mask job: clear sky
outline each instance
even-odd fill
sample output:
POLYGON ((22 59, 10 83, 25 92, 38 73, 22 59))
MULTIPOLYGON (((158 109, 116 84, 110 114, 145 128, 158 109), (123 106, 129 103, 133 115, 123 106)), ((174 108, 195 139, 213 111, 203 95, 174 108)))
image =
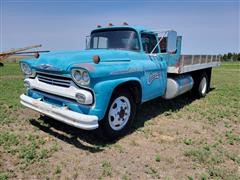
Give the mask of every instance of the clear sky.
POLYGON ((120 26, 123 22, 127 22, 131 25, 140 25, 153 29, 151 30, 173 29, 183 36, 182 52, 186 54, 220 54, 228 52, 240 52, 240 4, 239 0, 184 0, 183 1, 173 0, 164 1, 158 0, 131 0, 95 0, 91 1, 63 0, 1 0, 0 9, 1 20, 0 27, 0 51, 20 47, 36 44, 42 44, 44 50, 76 50, 85 48, 85 36, 98 25, 107 26, 109 22, 120 26))

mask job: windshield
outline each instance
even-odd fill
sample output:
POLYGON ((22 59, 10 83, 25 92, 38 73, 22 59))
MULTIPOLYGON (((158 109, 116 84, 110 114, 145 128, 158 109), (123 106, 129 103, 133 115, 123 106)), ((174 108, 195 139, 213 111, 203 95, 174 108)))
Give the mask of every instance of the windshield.
POLYGON ((140 50, 139 42, 138 37, 136 32, 132 30, 105 30, 103 31, 96 31, 91 34, 90 40, 89 49, 116 49, 131 50, 136 51, 140 50))

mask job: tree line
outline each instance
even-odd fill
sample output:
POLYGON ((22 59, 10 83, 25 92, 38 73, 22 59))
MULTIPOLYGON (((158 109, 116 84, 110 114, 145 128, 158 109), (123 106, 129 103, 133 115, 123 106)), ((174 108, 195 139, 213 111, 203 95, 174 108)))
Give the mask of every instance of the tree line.
POLYGON ((240 53, 234 53, 228 52, 230 53, 224 54, 221 56, 221 61, 240 61, 240 53))

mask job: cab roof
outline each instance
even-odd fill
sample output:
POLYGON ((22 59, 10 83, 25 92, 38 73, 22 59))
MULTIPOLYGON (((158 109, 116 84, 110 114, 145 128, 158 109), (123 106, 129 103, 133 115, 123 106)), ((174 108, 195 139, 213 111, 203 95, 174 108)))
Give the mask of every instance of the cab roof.
POLYGON ((154 33, 155 33, 155 32, 148 29, 142 26, 135 26, 124 25, 120 26, 109 26, 97 28, 93 30, 92 31, 91 33, 95 31, 104 30, 119 29, 132 29, 139 33, 143 32, 154 33))

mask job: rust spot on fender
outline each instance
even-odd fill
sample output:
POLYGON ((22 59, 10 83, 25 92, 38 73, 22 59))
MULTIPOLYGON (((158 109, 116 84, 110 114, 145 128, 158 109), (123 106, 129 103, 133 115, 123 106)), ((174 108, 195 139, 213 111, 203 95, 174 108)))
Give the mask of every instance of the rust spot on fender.
POLYGON ((35 100, 33 100, 32 103, 34 105, 39 105, 39 101, 35 100))
POLYGON ((80 64, 77 64, 76 67, 82 67, 89 71, 94 71, 96 69, 95 66, 92 65, 88 63, 84 63, 80 64))

